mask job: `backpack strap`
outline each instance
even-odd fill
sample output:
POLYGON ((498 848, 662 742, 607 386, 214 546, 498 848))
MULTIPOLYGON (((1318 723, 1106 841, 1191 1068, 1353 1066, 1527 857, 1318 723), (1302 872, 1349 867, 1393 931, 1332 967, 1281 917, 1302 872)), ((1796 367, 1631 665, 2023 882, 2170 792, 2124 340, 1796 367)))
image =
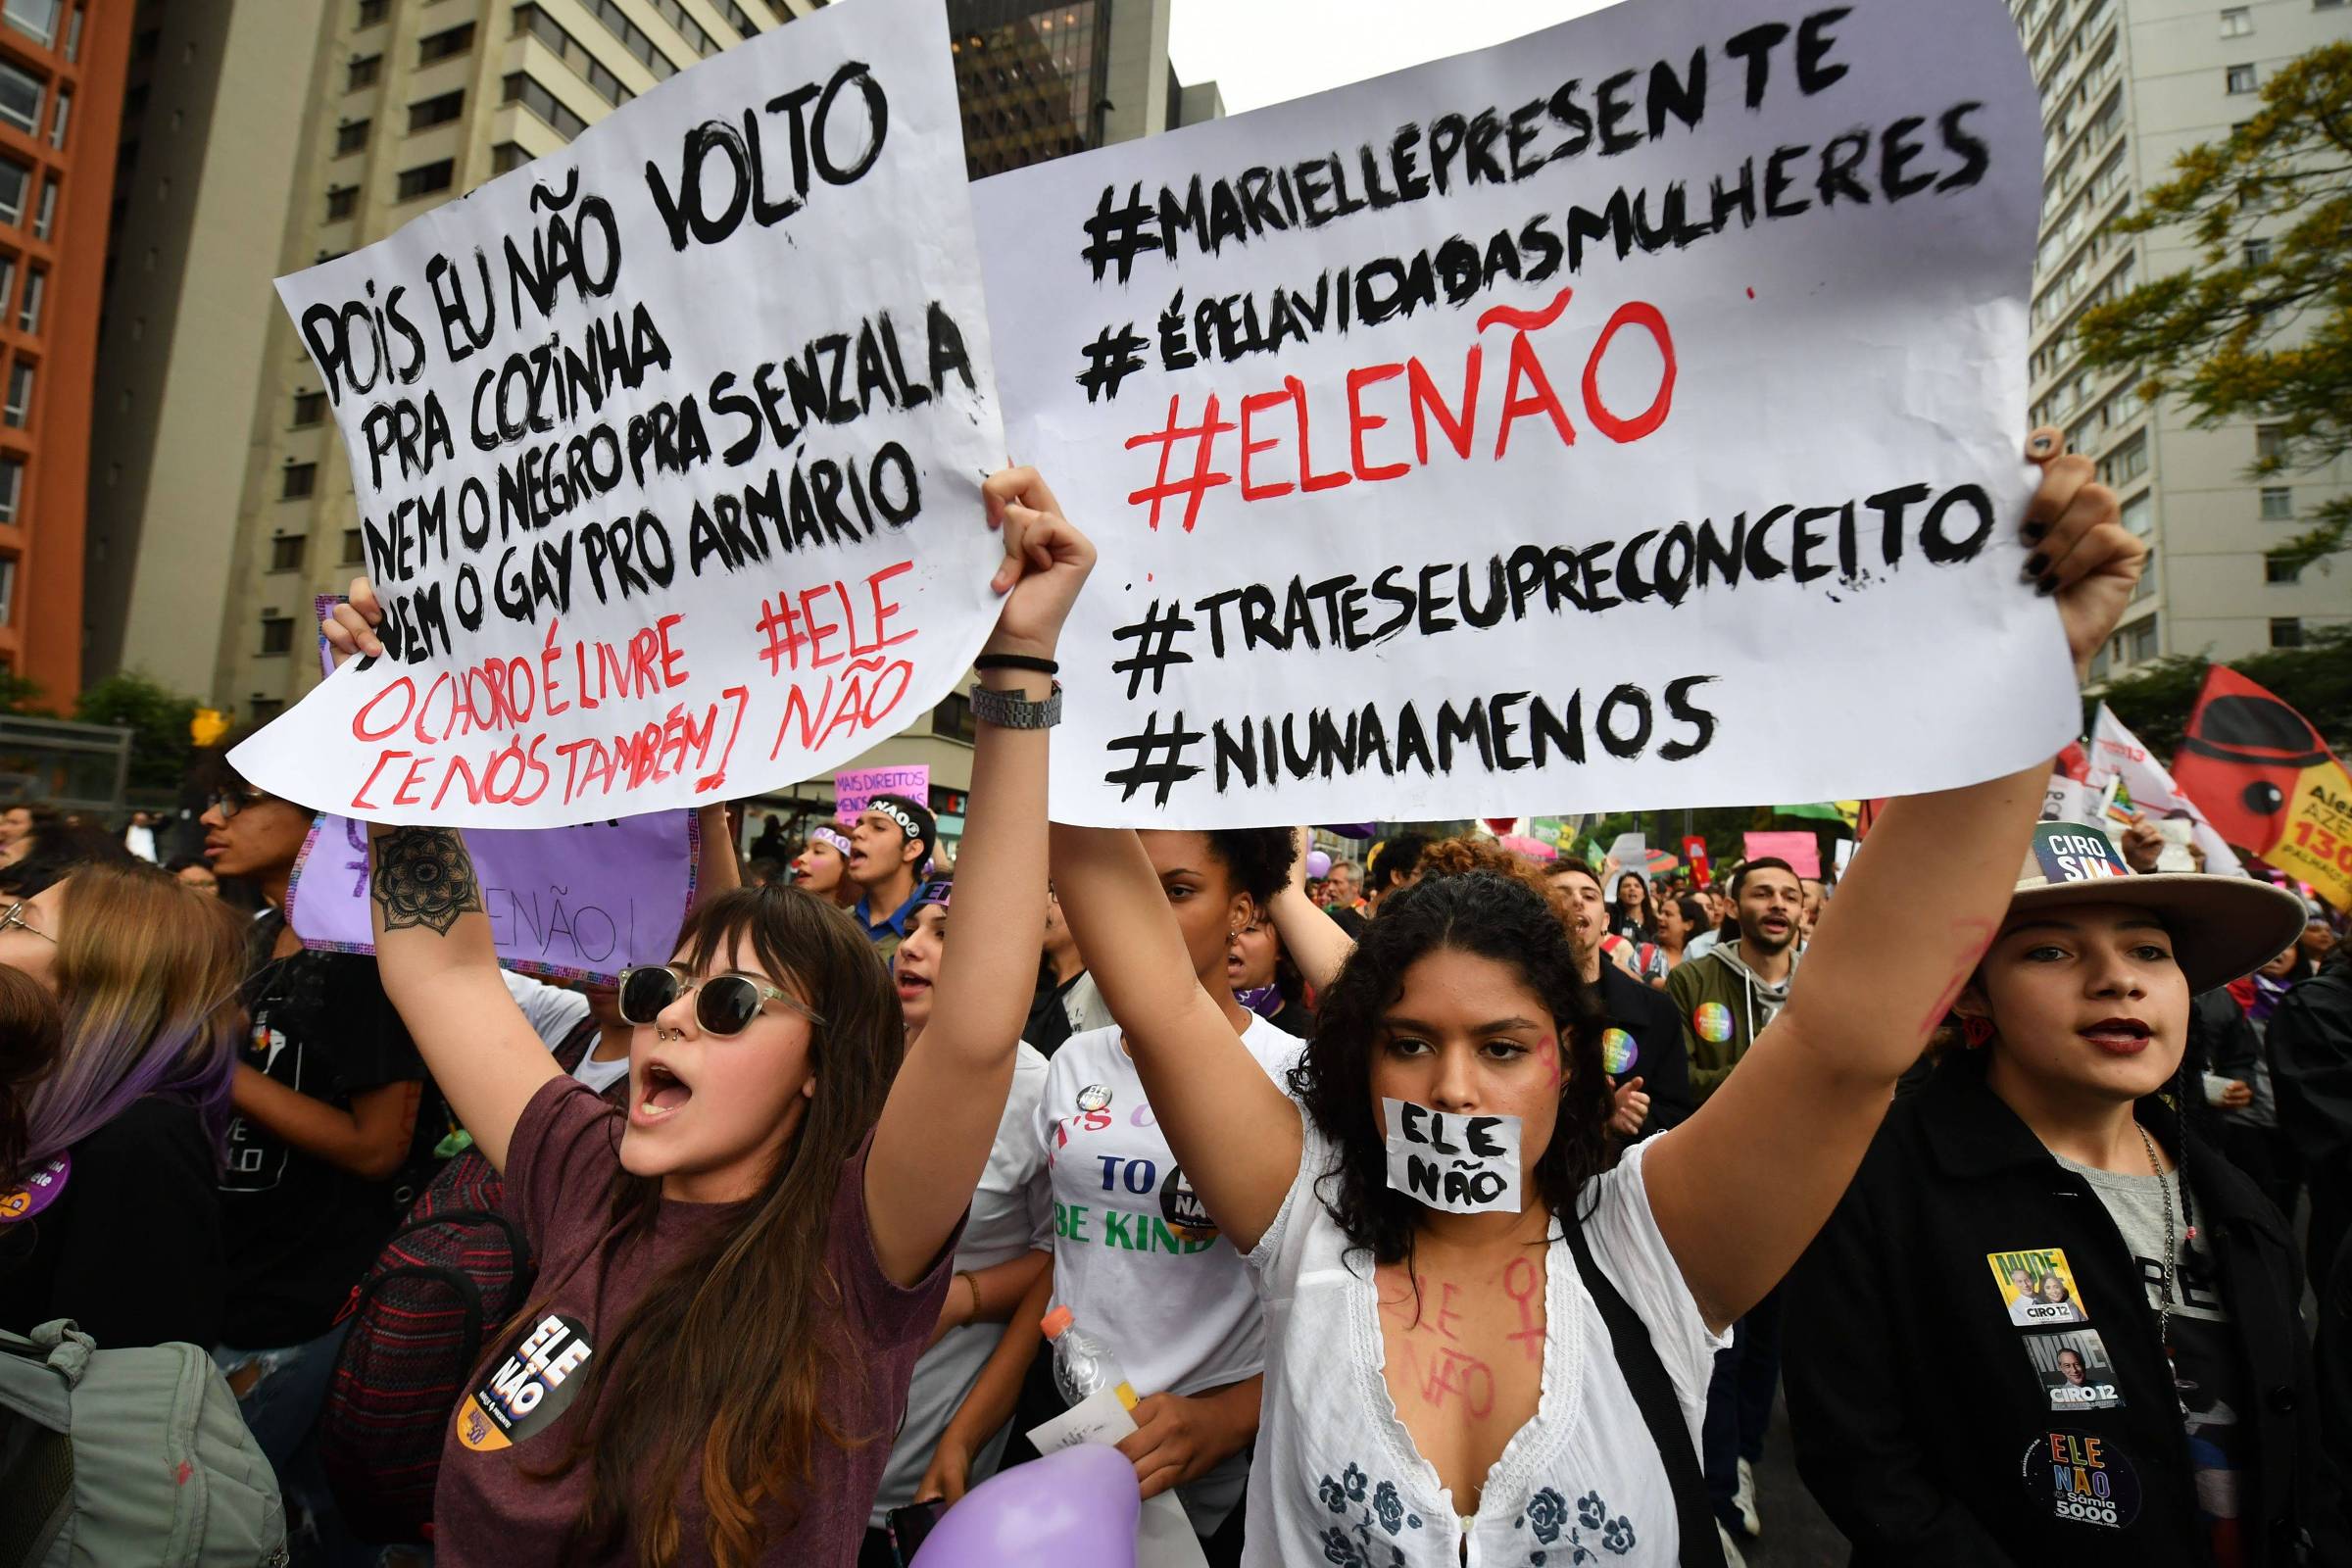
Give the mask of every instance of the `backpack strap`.
POLYGON ((1664 1466, 1675 1501, 1682 1568, 1727 1568, 1718 1527, 1676 1392, 1644 1323, 1597 1265, 1571 1204, 1562 1207, 1563 1228, 1581 1277, 1608 1330, 1612 1350, 1664 1466))
POLYGON ((581 1020, 553 1050, 554 1058, 566 1074, 575 1074, 580 1063, 589 1054, 600 1037, 601 1029, 592 1016, 581 1020))

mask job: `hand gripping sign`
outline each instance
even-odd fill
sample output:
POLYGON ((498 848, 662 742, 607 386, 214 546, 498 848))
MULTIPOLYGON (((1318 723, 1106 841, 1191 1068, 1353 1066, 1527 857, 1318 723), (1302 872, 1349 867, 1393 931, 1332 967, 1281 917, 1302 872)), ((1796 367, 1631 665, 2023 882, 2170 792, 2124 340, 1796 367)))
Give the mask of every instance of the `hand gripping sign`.
POLYGON ((1801 0, 1641 0, 1491 49, 1238 118, 1008 172, 975 188, 993 331, 1024 352, 999 368, 1010 438, 1095 536, 1103 564, 1061 641, 1069 721, 1054 752, 1055 817, 1076 822, 1210 828, 1274 822, 1440 818, 1904 793, 1993 776, 2053 753, 2078 720, 2057 616, 2022 583, 2027 302, 2040 196, 2040 116, 2013 22, 1998 0, 1825 6, 1801 0))
POLYGON ((746 42, 674 77, 552 155, 422 216, 380 244, 279 281, 280 293, 318 368, 348 452, 368 572, 385 605, 385 658, 347 665, 235 755, 247 777, 270 791, 351 818, 490 827, 559 826, 694 805, 829 771, 938 702, 981 644, 995 613, 986 584, 1003 553, 980 523, 979 481, 1003 460, 944 16, 935 0, 860 0, 746 42))

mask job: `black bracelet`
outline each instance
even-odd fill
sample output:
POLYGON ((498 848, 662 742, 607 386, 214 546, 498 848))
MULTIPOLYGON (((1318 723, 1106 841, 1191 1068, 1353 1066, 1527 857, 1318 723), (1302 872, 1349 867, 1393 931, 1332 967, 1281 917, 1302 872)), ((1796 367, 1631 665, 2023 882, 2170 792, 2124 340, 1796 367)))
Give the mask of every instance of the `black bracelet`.
POLYGON ((984 672, 1006 669, 1033 672, 1051 677, 1059 674, 1056 661, 1039 657, 1014 654, 984 654, 974 660, 972 666, 975 671, 984 672))

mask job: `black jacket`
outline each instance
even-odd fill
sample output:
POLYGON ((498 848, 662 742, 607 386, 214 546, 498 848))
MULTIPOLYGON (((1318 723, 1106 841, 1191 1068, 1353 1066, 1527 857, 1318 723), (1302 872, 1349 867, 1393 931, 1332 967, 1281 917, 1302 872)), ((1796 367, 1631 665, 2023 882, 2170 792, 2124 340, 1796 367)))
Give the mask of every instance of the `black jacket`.
POLYGON ((1627 974, 1603 956, 1595 996, 1603 1013, 1607 1030, 1622 1030, 1631 1037, 1635 1056, 1627 1071, 1612 1076, 1613 1083, 1640 1076, 1651 1102, 1640 1135, 1645 1137, 1668 1129, 1689 1118, 1695 1107, 1690 1081, 1690 1064, 1679 1016, 1663 992, 1627 974))
MULTIPOLYGON (((1853 1563, 1982 1568, 2050 1564, 2086 1568, 2208 1563, 2179 1407, 2139 1271, 2105 1208, 2086 1183, 2063 1167, 1985 1084, 1982 1052, 1948 1057, 1919 1092, 1896 1102, 1837 1212, 1791 1275, 1784 1331, 1788 1396, 1799 1473, 1854 1547, 1853 1563), (1993 1253, 2061 1249, 2111 1358, 2121 1408, 2056 1411, 1996 1279, 1993 1253), (2095 1440, 2101 1491, 2137 1494, 2136 1513, 2113 1526, 2057 1517, 2048 1446, 2062 1432, 2095 1440)), ((2253 1564, 2335 1561, 2307 1553, 2303 1537, 2317 1525, 2318 1422, 2307 1341, 2297 1311, 2303 1286, 2294 1245, 2278 1213, 2245 1177, 2193 1140, 2185 1167, 2201 1235, 2209 1238, 2240 1353, 2256 1446, 2242 1502, 2253 1564)), ((2169 1146, 2173 1116, 2143 1102, 2142 1122, 2169 1146)))
POLYGON ((2290 988, 2272 1013, 2268 1035, 2280 1125, 2303 1163, 2316 1193, 2322 1184, 2352 1184, 2352 960, 2336 956, 2316 974, 2290 988))

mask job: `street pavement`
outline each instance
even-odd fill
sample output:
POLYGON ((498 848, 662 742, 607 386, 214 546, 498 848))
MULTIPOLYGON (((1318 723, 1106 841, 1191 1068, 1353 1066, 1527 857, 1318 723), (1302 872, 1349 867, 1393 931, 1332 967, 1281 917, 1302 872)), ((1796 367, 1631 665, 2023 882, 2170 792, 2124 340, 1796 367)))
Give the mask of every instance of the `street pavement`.
POLYGON ((1794 1467, 1785 1402, 1776 1398, 1774 1417, 1757 1476, 1759 1517, 1764 1529, 1760 1539, 1739 1543, 1748 1568, 1843 1568, 1850 1553, 1846 1543, 1802 1485, 1794 1467))

